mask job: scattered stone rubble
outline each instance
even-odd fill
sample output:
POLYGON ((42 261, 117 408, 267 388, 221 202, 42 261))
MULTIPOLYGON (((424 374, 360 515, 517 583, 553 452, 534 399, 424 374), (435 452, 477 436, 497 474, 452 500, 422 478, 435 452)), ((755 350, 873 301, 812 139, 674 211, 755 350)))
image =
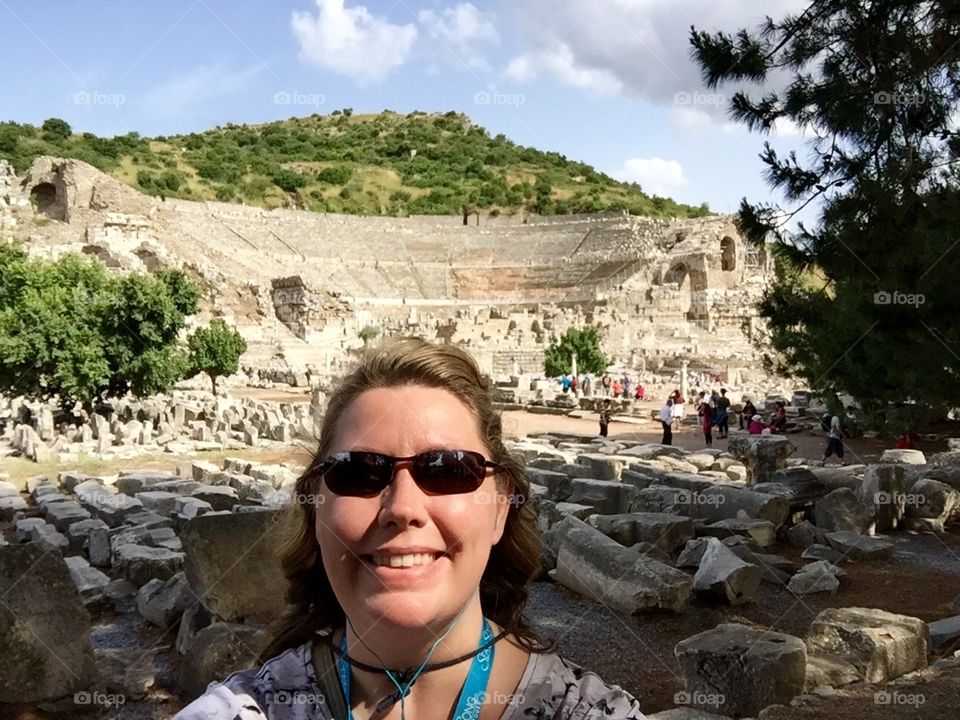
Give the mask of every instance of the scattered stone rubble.
MULTIPOLYGON (((20 487, 0 479, 0 499, 20 501, 5 505, 11 533, 0 544, 0 582, 12 587, 0 617, 0 703, 51 702, 91 688, 142 697, 155 682, 151 654, 90 649, 90 619, 109 608, 118 613, 134 613, 170 634, 170 644, 184 657, 180 686, 186 698, 202 692, 207 683, 254 662, 266 639, 265 628, 283 606, 284 580, 275 561, 298 469, 228 458, 221 466, 205 461, 181 462, 176 472, 134 471, 98 478, 71 471, 31 478, 20 487), (56 657, 67 658, 76 673, 66 673, 56 657), (43 644, 58 646, 54 657, 43 644)), ((509 444, 526 463, 545 544, 544 573, 566 588, 625 613, 683 612, 691 601, 737 605, 751 602, 763 582, 800 596, 835 592, 849 581, 843 565, 886 557, 896 551, 897 533, 919 519, 924 530, 943 530, 959 519, 960 465, 954 452, 932 457, 929 463, 889 462, 863 467, 823 468, 783 455, 779 438, 763 438, 735 456, 714 448, 692 453, 673 447, 546 432, 509 444), (802 565, 776 554, 786 544, 804 549, 802 565), (747 467, 766 465, 763 482, 749 483, 747 467)), ((950 650, 960 637, 960 615, 931 623, 874 609, 841 607, 821 611, 803 639, 739 623, 726 623, 680 642, 675 649, 685 680, 684 718, 700 712, 729 717, 757 716, 769 704, 787 703, 800 694, 855 683, 884 683, 927 667, 932 653, 950 650)))
POLYGON ((177 392, 171 397, 156 397, 140 401, 129 398, 122 398, 89 414, 78 409, 72 414, 61 413, 52 405, 0 397, 0 454, 15 454, 40 462, 56 459, 61 464, 75 463, 81 454, 129 458, 143 453, 164 452, 182 454, 198 451, 240 449, 246 447, 287 447, 293 441, 315 442, 319 430, 315 423, 325 410, 325 397, 321 390, 314 390, 312 403, 281 403, 219 396, 198 392, 177 392))

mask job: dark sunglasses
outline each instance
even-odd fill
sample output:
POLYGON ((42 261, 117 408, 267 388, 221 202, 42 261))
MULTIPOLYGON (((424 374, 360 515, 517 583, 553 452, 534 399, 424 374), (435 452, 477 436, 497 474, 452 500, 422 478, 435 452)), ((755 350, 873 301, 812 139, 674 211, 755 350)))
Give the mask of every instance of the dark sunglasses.
POLYGON ((432 450, 408 457, 395 457, 369 451, 353 451, 334 453, 319 464, 318 475, 332 493, 343 496, 364 497, 374 497, 384 490, 393 480, 397 463, 409 461, 411 474, 416 483, 424 492, 433 495, 472 493, 484 483, 487 468, 501 467, 478 452, 459 450, 432 450))

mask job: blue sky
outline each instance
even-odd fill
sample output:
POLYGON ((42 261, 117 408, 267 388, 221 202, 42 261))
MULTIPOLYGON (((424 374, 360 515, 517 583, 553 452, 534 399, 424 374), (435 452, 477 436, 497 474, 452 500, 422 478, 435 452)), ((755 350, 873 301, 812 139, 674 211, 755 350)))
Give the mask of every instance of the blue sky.
MULTIPOLYGON (((731 30, 804 8, 804 0, 534 0, 451 2, 404 0, 157 0, 65 0, 42 4, 32 0, 0 0, 0 42, 8 65, 0 77, 0 119, 38 124, 47 117, 62 117, 78 130, 110 135, 136 131, 148 136, 203 130, 226 122, 253 123, 350 107, 359 112, 462 111, 493 133, 503 133, 515 142, 565 154, 619 178, 640 182, 644 189, 723 212, 734 212, 742 196, 758 201, 774 199, 762 180, 759 154, 764 138, 729 124, 725 115, 728 87, 708 94, 689 55, 688 27, 731 30)), ((783 127, 770 140, 779 149, 802 148, 804 140, 795 128, 783 127)))

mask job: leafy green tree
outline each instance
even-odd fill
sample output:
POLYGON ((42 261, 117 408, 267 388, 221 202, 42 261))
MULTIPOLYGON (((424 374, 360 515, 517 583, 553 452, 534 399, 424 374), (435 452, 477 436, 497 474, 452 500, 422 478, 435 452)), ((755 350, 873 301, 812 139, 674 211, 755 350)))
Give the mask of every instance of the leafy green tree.
POLYGON ((365 346, 379 335, 380 331, 378 327, 367 325, 358 333, 365 346))
POLYGON ((233 374, 238 371, 240 358, 247 348, 247 344, 237 330, 228 326, 222 319, 214 318, 208 328, 199 328, 192 333, 188 339, 189 361, 189 378, 203 372, 211 378, 213 394, 217 392, 216 378, 233 374))
POLYGON ((572 372, 572 357, 576 353, 578 373, 604 373, 609 365, 609 361, 602 351, 598 335, 597 329, 593 327, 583 328, 569 328, 558 340, 554 339, 550 344, 545 352, 545 372, 547 376, 555 377, 572 372))
POLYGON ((731 99, 731 116, 755 132, 768 133, 777 123, 792 122, 808 133, 808 153, 781 156, 768 143, 761 154, 769 184, 783 195, 785 205, 741 203, 740 224, 748 239, 775 255, 778 277, 759 307, 769 326, 758 338, 769 343, 768 368, 801 378, 829 398, 848 392, 859 402, 863 417, 897 432, 916 427, 960 407, 960 325, 956 321, 960 287, 956 280, 957 255, 956 228, 960 222, 960 134, 952 117, 960 99, 960 36, 956 3, 943 0, 916 2, 901 0, 818 0, 798 14, 767 21, 756 31, 742 30, 733 35, 692 30, 691 41, 705 80, 712 88, 728 81, 743 84, 731 99), (804 207, 815 211, 816 219, 791 232, 787 224, 804 207), (774 75, 785 88, 750 94, 750 83, 763 84, 774 75))
POLYGON ((57 118, 49 118, 43 122, 41 129, 43 139, 53 143, 58 143, 70 137, 72 132, 71 126, 64 120, 57 118))
POLYGON ((65 407, 79 401, 88 408, 101 399, 132 393, 141 396, 168 391, 183 374, 186 360, 176 343, 186 315, 195 313, 200 290, 179 270, 167 270, 152 276, 134 274, 122 277, 108 274, 104 265, 94 259, 68 254, 51 263, 34 259, 15 247, 4 246, 0 248, 0 392, 37 399, 58 398, 65 407))

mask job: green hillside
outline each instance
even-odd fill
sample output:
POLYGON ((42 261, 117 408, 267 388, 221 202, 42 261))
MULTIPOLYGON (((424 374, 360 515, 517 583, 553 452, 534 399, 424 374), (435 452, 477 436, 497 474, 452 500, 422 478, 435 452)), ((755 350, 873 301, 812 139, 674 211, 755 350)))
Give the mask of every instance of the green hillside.
POLYGON ((569 160, 560 154, 519 146, 502 135, 492 136, 464 115, 451 112, 442 115, 413 112, 406 116, 387 111, 376 115, 355 115, 349 110, 257 125, 229 125, 190 135, 146 138, 135 133, 106 139, 89 133, 75 134, 66 122, 51 118, 40 127, 0 122, 0 157, 8 159, 21 174, 37 156, 45 154, 79 159, 148 194, 194 200, 220 200, 270 208, 293 207, 315 211, 371 215, 458 214, 476 209, 496 214, 526 211, 544 215, 622 210, 639 215, 667 217, 695 217, 710 213, 706 205, 694 207, 644 193, 637 184, 621 183, 583 163, 569 160))

